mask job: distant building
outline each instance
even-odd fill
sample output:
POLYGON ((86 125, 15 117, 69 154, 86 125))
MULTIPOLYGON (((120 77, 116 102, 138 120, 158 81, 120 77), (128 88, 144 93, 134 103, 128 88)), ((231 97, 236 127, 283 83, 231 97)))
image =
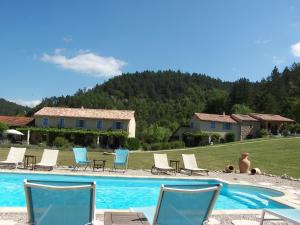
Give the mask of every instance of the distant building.
POLYGON ((266 114, 250 113, 249 115, 254 118, 258 120, 260 123, 260 128, 265 129, 266 129, 271 133, 275 135, 279 134, 281 132, 282 128, 285 123, 289 123, 294 122, 294 120, 278 115, 270 114, 266 114))
POLYGON ((135 137, 136 124, 134 115, 135 111, 121 110, 93 109, 77 108, 51 107, 45 107, 40 110, 34 114, 35 122, 35 127, 46 127, 69 128, 83 129, 94 130, 122 130, 128 132, 129 137, 135 137))
POLYGON ((225 137, 226 133, 233 133, 235 136, 235 140, 243 140, 247 138, 255 137, 260 129, 267 129, 271 133, 275 135, 280 133, 284 124, 294 122, 293 120, 279 115, 267 114, 262 114, 252 113, 248 115, 237 114, 227 115, 223 114, 221 115, 217 114, 195 113, 191 119, 189 126, 182 126, 177 129, 173 135, 177 139, 182 140, 183 133, 188 132, 196 132, 198 131, 203 132, 218 133, 221 137, 225 137))
POLYGON ((237 114, 232 114, 231 117, 238 122, 238 140, 243 140, 249 138, 255 137, 260 129, 260 121, 254 118, 249 115, 237 114))
POLYGON ((18 127, 34 126, 34 119, 33 117, 15 116, 0 116, 0 122, 7 124, 9 128, 14 129, 18 127))

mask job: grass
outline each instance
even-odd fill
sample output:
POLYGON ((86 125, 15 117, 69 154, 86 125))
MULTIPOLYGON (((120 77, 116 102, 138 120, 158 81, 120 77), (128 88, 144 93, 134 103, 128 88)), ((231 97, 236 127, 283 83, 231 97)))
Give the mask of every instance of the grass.
MULTIPOLYGON (((199 167, 206 168, 212 170, 223 170, 226 165, 232 165, 236 168, 238 168, 238 161, 241 153, 246 152, 250 153, 251 167, 258 167, 264 172, 279 175, 286 174, 290 176, 300 178, 300 138, 273 138, 269 139, 260 139, 231 143, 220 145, 211 146, 180 150, 156 151, 158 153, 167 153, 169 159, 177 159, 182 161, 181 154, 185 153, 189 154, 194 153, 197 159, 199 167)), ((141 151, 139 152, 131 152, 129 160, 129 168, 134 169, 150 169, 153 163, 153 152, 147 152, 141 151)), ((58 165, 73 165, 73 153, 69 150, 62 150, 59 154, 58 165)), ((106 159, 108 167, 112 166, 113 156, 109 155, 103 155, 103 153, 98 151, 90 151, 87 156, 91 159, 106 159)), ((26 154, 33 154, 37 156, 37 161, 40 160, 42 153, 42 149, 28 149, 26 154)), ((8 148, 0 148, 0 160, 5 160, 8 152, 8 148)))

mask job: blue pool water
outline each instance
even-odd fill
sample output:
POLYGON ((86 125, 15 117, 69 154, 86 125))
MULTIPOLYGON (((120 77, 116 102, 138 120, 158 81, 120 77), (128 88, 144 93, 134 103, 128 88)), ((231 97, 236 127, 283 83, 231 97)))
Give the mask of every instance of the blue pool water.
MULTIPOLYGON (((17 207, 25 207, 25 198, 23 186, 24 179, 52 180, 61 181, 96 181, 96 208, 101 209, 126 209, 133 207, 155 206, 156 205, 161 184, 180 184, 219 183, 215 180, 201 180, 167 179, 159 179, 125 178, 103 177, 60 175, 17 174, 5 173, 0 173, 0 206, 17 207)), ((274 190, 240 185, 234 185, 222 184, 224 185, 218 198, 214 209, 250 209, 273 208, 288 208, 288 206, 283 205, 269 199, 271 197, 281 196, 282 193, 274 190)))

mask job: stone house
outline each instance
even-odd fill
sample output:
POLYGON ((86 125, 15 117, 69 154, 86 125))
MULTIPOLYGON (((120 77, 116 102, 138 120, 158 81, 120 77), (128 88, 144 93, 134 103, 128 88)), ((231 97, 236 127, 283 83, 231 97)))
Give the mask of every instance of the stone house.
POLYGON ((278 115, 270 114, 264 114, 254 113, 250 113, 249 115, 254 118, 258 120, 260 123, 260 127, 261 129, 265 129, 267 130, 274 135, 280 134, 285 124, 294 122, 294 120, 278 115))
POLYGON ((250 113, 249 115, 236 114, 228 115, 223 114, 221 115, 217 114, 195 113, 191 118, 189 126, 181 126, 174 132, 173 137, 174 139, 183 140, 183 134, 186 132, 195 132, 197 131, 213 133, 218 133, 222 138, 228 133, 233 133, 235 136, 235 140, 243 140, 249 138, 256 137, 257 133, 260 129, 267 129, 271 133, 275 135, 280 133, 282 129, 284 124, 294 122, 294 121, 288 118, 279 115, 267 114, 250 113))
POLYGON ((248 138, 255 137, 260 129, 260 121, 248 115, 238 114, 232 114, 231 117, 238 122, 238 134, 239 140, 243 140, 248 138))
POLYGON ((34 114, 35 122, 35 127, 39 127, 66 128, 84 129, 91 130, 122 130, 128 132, 128 137, 135 137, 136 125, 134 114, 134 111, 124 110, 93 109, 77 108, 51 107, 45 107, 40 110, 34 114))
POLYGON ((214 114, 199 113, 195 113, 191 119, 190 122, 189 127, 182 127, 177 130, 174 135, 177 139, 182 140, 182 137, 183 133, 188 131, 191 132, 199 131, 206 132, 216 133, 220 134, 223 139, 227 132, 228 133, 234 133, 235 137, 236 140, 240 140, 238 139, 239 131, 239 127, 238 122, 231 118, 231 116, 223 114, 222 115, 214 114))

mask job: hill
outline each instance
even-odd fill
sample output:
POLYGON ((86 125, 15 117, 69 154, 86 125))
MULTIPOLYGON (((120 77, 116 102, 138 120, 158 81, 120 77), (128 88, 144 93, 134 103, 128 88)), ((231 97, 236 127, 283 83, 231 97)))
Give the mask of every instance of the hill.
POLYGON ((102 84, 97 84, 94 88, 89 90, 83 89, 78 90, 73 96, 69 96, 53 97, 44 99, 40 105, 33 109, 32 113, 44 106, 58 106, 96 108, 119 109, 130 109, 136 111, 137 127, 137 135, 141 138, 145 133, 149 133, 149 127, 154 126, 158 126, 164 128, 163 132, 169 132, 173 131, 181 124, 186 124, 194 112, 220 113, 225 112, 228 114, 233 112, 238 113, 258 112, 265 113, 276 113, 293 118, 299 122, 300 120, 300 64, 293 64, 290 68, 286 68, 281 72, 275 67, 269 76, 259 82, 250 82, 247 78, 242 78, 234 82, 227 82, 216 79, 203 74, 193 74, 171 71, 157 71, 159 72, 148 71, 124 74, 113 78, 102 84))
POLYGON ((19 105, 15 103, 11 102, 8 101, 2 98, 0 98, 0 115, 14 116, 17 115, 26 115, 31 109, 31 108, 19 105))

